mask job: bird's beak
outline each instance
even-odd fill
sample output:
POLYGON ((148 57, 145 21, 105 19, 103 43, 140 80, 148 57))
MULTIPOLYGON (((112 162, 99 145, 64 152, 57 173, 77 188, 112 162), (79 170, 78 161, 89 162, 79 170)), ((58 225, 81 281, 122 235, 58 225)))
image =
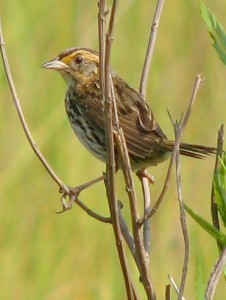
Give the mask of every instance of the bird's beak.
POLYGON ((59 60, 57 59, 59 58, 56 58, 52 60, 47 62, 42 65, 42 68, 50 69, 59 70, 63 70, 69 67, 63 62, 59 60))

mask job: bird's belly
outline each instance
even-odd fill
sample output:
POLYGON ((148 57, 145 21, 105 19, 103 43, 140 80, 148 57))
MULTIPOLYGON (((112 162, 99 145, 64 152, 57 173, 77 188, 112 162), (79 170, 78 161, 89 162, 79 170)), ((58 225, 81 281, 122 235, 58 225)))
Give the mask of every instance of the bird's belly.
POLYGON ((73 107, 73 109, 66 105, 66 109, 69 120, 72 128, 74 132, 78 138, 81 143, 86 147, 89 152, 102 161, 105 161, 106 157, 105 137, 103 134, 99 134, 95 128, 85 119, 82 114, 78 107, 73 107))
POLYGON ((158 165, 160 163, 161 163, 169 158, 171 154, 172 153, 168 151, 162 152, 156 152, 158 151, 151 153, 150 156, 149 156, 142 158, 137 156, 131 155, 130 156, 131 165, 133 170, 135 171, 140 169, 158 165))
POLYGON ((96 134, 94 129, 87 124, 85 120, 82 118, 78 118, 75 122, 77 123, 71 123, 72 128, 76 135, 80 141, 94 156, 103 161, 105 161, 106 156, 106 152, 105 148, 103 144, 99 144, 96 138, 95 137, 96 134), (84 126, 88 126, 86 128, 86 130, 84 130, 84 126), (80 123, 79 124, 79 125, 76 124, 80 123), (81 127, 80 125, 81 123, 81 127))

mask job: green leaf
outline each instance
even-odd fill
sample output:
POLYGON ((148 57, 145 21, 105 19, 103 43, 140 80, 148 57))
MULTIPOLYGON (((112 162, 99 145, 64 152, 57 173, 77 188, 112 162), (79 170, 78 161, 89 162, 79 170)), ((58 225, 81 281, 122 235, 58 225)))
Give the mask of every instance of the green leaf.
POLYGON ((205 291, 204 284, 203 271, 203 267, 202 254, 201 256, 199 251, 198 254, 196 262, 196 275, 195 282, 196 290, 195 288, 196 294, 196 299, 201 300, 205 300, 205 291))
POLYGON ((213 45, 223 63, 226 64, 226 33, 223 27, 220 22, 219 22, 215 16, 201 0, 200 5, 201 16, 206 24, 209 31, 209 33, 213 41, 213 45))
POLYGON ((223 246, 225 247, 226 245, 226 235, 225 235, 217 229, 212 225, 206 221, 201 217, 193 212, 188 206, 184 204, 185 209, 188 214, 204 229, 213 237, 223 246))
POLYGON ((217 207, 222 219, 224 225, 226 228, 226 155, 225 153, 223 159, 220 159, 219 157, 220 164, 214 176, 214 192, 217 203, 217 207))

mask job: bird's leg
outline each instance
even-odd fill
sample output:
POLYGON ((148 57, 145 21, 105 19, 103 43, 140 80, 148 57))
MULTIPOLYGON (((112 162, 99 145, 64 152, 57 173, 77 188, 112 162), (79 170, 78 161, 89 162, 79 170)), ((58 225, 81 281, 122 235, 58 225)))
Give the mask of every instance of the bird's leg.
POLYGON ((144 168, 142 169, 137 171, 136 174, 141 181, 142 181, 142 178, 147 178, 149 182, 149 183, 153 184, 155 181, 154 176, 153 176, 150 174, 148 172, 146 168, 144 168))
POLYGON ((69 192, 63 191, 65 190, 60 189, 60 193, 62 192, 63 194, 61 198, 62 208, 63 206, 63 212, 71 209, 72 205, 75 201, 80 193, 80 192, 96 183, 97 183, 105 179, 105 174, 103 174, 103 175, 99 177, 85 183, 76 187, 72 187, 68 186, 68 188, 69 192), (67 196, 69 196, 69 201, 66 201, 67 196))
POLYGON ((75 187, 68 187, 70 191, 70 194, 74 196, 78 197, 78 196, 82 190, 83 190, 105 179, 105 175, 103 175, 101 176, 96 178, 85 183, 75 187))
MULTIPOLYGON (((141 169, 136 172, 136 174, 140 180, 141 182, 143 194, 144 204, 144 215, 146 215, 146 213, 150 208, 150 204, 151 200, 150 195, 149 183, 154 183, 154 177, 149 174, 146 169, 141 169)), ((144 245, 147 255, 147 257, 149 257, 150 249, 150 219, 148 219, 144 221, 143 226, 143 239, 144 245)))

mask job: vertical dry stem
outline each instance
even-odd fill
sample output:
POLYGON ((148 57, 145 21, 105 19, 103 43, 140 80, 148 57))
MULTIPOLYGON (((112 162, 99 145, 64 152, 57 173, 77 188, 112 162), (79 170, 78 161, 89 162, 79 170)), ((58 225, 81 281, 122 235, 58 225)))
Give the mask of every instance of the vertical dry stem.
MULTIPOLYGON (((188 267, 189 251, 189 240, 186 221, 186 217, 183 202, 182 190, 181 175, 180 167, 179 150, 179 144, 177 145, 176 154, 176 160, 175 158, 176 164, 176 179, 177 185, 178 199, 180 210, 180 217, 181 225, 184 241, 184 248, 185 246, 184 255, 184 259, 182 271, 180 287, 179 286, 178 300, 182 299, 183 294, 185 286, 187 274, 188 267)), ((179 124, 176 122, 174 125, 176 139, 177 139, 177 135, 180 134, 182 124, 183 123, 179 124)))
POLYGON ((127 296, 128 299, 137 299, 136 293, 131 280, 128 269, 128 265, 126 256, 122 240, 122 235, 120 226, 120 222, 117 204, 116 188, 115 181, 115 161, 114 142, 113 135, 112 112, 112 83, 110 80, 110 72, 109 68, 110 62, 111 45, 113 38, 113 29, 117 4, 116 0, 113 3, 107 35, 105 40, 104 34, 105 32, 104 28, 104 24, 106 12, 106 6, 105 1, 100 1, 99 6, 99 33, 100 55, 100 61, 101 83, 103 94, 103 100, 105 104, 105 112, 104 110, 105 120, 106 148, 107 148, 106 169, 106 189, 109 206, 114 232, 118 254, 121 266, 126 288, 127 296))
MULTIPOLYGON (((139 92, 143 95, 144 99, 146 96, 147 85, 150 68, 154 50, 158 27, 164 2, 164 0, 158 0, 155 11, 154 17, 152 23, 149 39, 148 45, 145 58, 141 76, 139 92)), ((143 194, 144 210, 144 214, 145 216, 150 208, 151 199, 150 197, 149 182, 145 177, 141 178, 141 182, 143 194)), ((146 219, 143 224, 143 236, 144 244, 146 251, 149 256, 150 253, 150 242, 151 238, 150 229, 150 219, 146 219)))
POLYGON ((147 257, 141 233, 140 217, 138 212, 137 201, 134 185, 128 152, 122 129, 115 135, 115 139, 118 151, 119 151, 122 167, 123 172, 126 184, 126 190, 128 195, 130 206, 130 210, 132 225, 133 236, 139 262, 139 269, 141 278, 141 282, 142 282, 148 298, 153 300, 156 299, 155 293, 153 287, 150 276, 149 267, 149 261, 147 257))
POLYGON ((162 10, 164 2, 164 0, 158 0, 158 1, 155 12, 153 21, 152 23, 150 35, 147 49, 145 59, 141 77, 140 86, 139 90, 141 94, 145 97, 146 95, 147 83, 150 70, 151 63, 153 55, 155 44, 157 34, 157 30, 158 28, 162 10))

